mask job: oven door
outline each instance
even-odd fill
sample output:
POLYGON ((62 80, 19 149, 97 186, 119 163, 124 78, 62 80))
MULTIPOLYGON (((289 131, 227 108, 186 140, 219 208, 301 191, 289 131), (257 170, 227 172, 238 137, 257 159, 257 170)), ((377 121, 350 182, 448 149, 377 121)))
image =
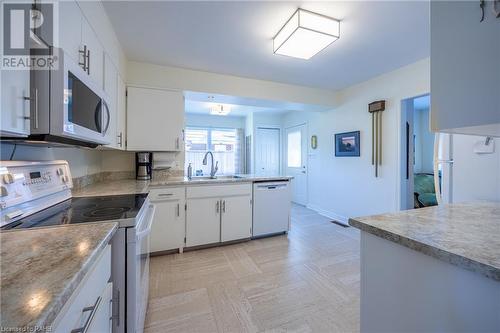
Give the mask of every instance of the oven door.
POLYGON ((127 256, 128 267, 127 268, 127 331, 143 332, 144 324, 148 302, 149 286, 150 243, 150 233, 155 211, 155 206, 146 201, 146 210, 141 214, 136 226, 134 232, 128 233, 127 256), (134 234, 132 239, 132 233, 134 234))
POLYGON ((59 62, 59 67, 51 79, 51 134, 88 142, 99 144, 109 144, 110 142, 105 137, 110 125, 110 114, 109 109, 105 101, 106 97, 104 92, 80 66, 67 56, 65 56, 63 51, 59 49, 59 53, 63 60, 59 62))

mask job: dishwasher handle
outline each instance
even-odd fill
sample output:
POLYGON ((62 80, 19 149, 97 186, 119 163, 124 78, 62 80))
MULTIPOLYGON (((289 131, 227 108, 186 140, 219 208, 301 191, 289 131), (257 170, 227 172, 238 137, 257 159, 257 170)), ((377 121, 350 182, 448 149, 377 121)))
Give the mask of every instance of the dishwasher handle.
POLYGON ((257 188, 262 189, 268 189, 270 190, 285 187, 289 185, 285 184, 273 184, 271 185, 257 185, 257 188))

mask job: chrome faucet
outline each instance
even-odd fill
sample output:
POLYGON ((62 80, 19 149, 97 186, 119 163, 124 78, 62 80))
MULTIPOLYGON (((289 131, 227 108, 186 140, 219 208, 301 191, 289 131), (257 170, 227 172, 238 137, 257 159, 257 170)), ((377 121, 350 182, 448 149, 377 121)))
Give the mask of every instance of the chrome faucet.
POLYGON ((207 151, 203 159, 203 165, 207 165, 207 158, 210 153, 211 159, 211 166, 210 177, 212 178, 216 178, 215 175, 217 173, 218 169, 218 160, 214 168, 214 159, 213 155, 211 151, 207 151))

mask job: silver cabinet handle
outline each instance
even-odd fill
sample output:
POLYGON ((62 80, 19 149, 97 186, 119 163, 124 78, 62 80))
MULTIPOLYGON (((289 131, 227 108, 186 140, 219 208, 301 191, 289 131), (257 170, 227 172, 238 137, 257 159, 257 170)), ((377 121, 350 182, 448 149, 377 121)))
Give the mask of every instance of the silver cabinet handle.
POLYGON ((160 197, 164 197, 171 196, 174 194, 172 193, 161 193, 157 195, 160 197))
MULTIPOLYGON (((33 88, 34 96, 24 96, 23 99, 31 102, 29 103, 34 102, 34 108, 33 106, 34 111, 33 114, 34 128, 37 129, 38 129, 39 125, 38 108, 38 90, 37 88, 33 88)), ((24 117, 24 119, 30 119, 30 117, 24 117)))
POLYGON ((216 213, 218 214, 220 211, 219 204, 220 206, 220 201, 217 201, 216 206, 216 213))
POLYGON ((123 134, 121 131, 120 133, 117 137, 119 138, 119 141, 116 143, 121 147, 122 147, 123 135, 123 134))
POLYGON ((222 210, 224 214, 226 211, 226 207, 225 209, 226 205, 225 206, 226 201, 224 199, 222 202, 222 210))
POLYGON ((181 204, 177 203, 177 209, 176 214, 178 218, 180 215, 180 205, 181 204))
POLYGON ((120 289, 117 289, 116 296, 115 298, 114 298, 110 301, 112 304, 113 305, 112 310, 112 316, 109 318, 113 321, 116 321, 116 326, 119 327, 120 325, 120 289))
POLYGON ((83 62, 79 62, 78 64, 82 67, 85 72, 90 75, 90 50, 88 50, 87 45, 83 45, 83 50, 79 50, 79 52, 82 56, 83 62))
POLYGON ((34 90, 34 121, 35 123, 34 128, 37 129, 39 128, 39 105, 38 90, 36 87, 34 90))
POLYGON ((87 50, 86 61, 87 74, 91 75, 90 74, 90 50, 87 50))
POLYGON ((97 310, 102 299, 100 296, 99 296, 93 306, 91 306, 83 308, 82 313, 89 312, 91 312, 90 313, 85 322, 84 326, 72 330, 71 333, 86 333, 94 317, 97 310))
POLYGON ((176 149, 180 149, 179 138, 176 138, 176 149))
POLYGON ((87 46, 85 45, 83 45, 83 50, 79 50, 78 52, 82 55, 82 57, 83 62, 81 61, 80 60, 78 64, 82 67, 84 71, 87 71, 86 59, 87 53, 87 46))

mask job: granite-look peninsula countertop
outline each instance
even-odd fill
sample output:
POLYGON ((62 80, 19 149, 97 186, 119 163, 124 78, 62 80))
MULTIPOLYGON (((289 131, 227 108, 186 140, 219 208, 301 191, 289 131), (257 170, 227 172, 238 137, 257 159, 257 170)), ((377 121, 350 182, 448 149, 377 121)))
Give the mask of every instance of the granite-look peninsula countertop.
POLYGON ((133 179, 115 180, 105 181, 89 185, 77 190, 72 191, 72 196, 76 197, 89 196, 96 196, 115 195, 128 194, 149 193, 149 187, 185 186, 198 185, 221 184, 243 183, 269 181, 288 181, 294 177, 278 175, 274 176, 262 176, 245 174, 247 175, 238 175, 234 178, 224 177, 219 177, 215 179, 200 178, 194 177, 191 181, 186 177, 172 177, 155 179, 148 181, 142 181, 133 179))
POLYGON ((86 274, 95 262, 117 229, 117 223, 99 223, 7 231, 0 233, 1 252, 0 257, 0 286, 1 312, 0 325, 1 329, 12 328, 37 328, 41 330, 50 327, 54 320, 86 274))
POLYGON ((471 203, 452 204, 411 210, 388 214, 349 219, 349 224, 361 230, 468 270, 476 272, 500 282, 500 202, 475 202, 471 203))

